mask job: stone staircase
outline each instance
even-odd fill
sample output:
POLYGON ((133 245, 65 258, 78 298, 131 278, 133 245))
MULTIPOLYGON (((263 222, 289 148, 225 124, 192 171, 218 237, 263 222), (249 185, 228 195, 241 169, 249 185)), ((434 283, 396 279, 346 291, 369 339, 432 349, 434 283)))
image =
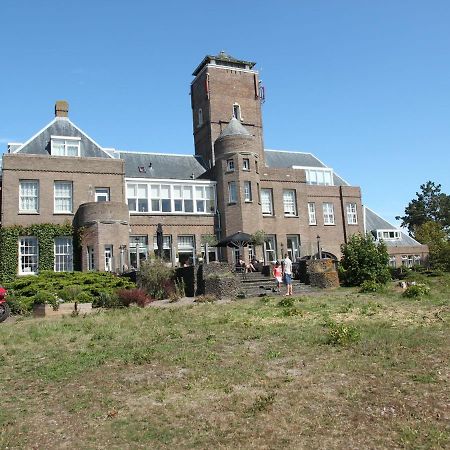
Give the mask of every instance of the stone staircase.
MULTIPOLYGON (((254 297, 268 295, 276 296, 285 294, 286 290, 286 286, 282 284, 279 292, 273 292, 273 290, 276 286, 273 277, 263 275, 259 272, 253 272, 255 273, 239 274, 235 275, 241 279, 241 290, 245 295, 247 297, 254 297)), ((293 295, 305 295, 312 292, 318 290, 302 283, 298 280, 293 280, 293 295)))

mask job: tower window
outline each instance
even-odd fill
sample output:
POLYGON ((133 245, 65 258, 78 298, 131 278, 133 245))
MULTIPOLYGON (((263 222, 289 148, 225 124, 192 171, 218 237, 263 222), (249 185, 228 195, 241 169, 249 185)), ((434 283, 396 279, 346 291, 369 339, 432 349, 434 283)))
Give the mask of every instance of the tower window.
POLYGON ((198 127, 202 126, 203 122, 203 113, 202 108, 199 108, 198 113, 198 127))
POLYGON ((248 158, 244 158, 243 161, 243 170, 248 171, 250 170, 250 160, 248 158))
POLYGON ((233 159, 229 159, 228 161, 227 159, 227 171, 230 172, 234 171, 235 167, 234 169, 234 161, 233 159))
POLYGON ((236 103, 233 106, 233 117, 237 119, 238 120, 242 120, 241 111, 240 105, 236 103))

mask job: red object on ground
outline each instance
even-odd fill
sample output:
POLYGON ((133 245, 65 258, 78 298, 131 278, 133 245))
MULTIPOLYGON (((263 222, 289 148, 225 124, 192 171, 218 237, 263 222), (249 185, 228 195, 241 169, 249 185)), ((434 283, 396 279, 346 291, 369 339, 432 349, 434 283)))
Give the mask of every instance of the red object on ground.
POLYGON ((0 288, 0 300, 3 300, 7 292, 7 290, 5 288, 1 287, 0 288))

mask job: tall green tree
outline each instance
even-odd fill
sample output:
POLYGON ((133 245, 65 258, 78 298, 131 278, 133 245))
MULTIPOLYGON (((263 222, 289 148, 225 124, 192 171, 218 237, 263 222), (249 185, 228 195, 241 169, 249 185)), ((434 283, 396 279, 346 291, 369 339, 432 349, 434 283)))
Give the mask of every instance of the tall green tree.
POLYGON ((402 220, 401 226, 408 228, 410 235, 415 236, 415 230, 420 226, 428 222, 434 222, 440 225, 447 235, 450 233, 450 195, 441 192, 441 185, 430 181, 420 186, 420 191, 416 193, 416 198, 410 201, 405 210, 405 215, 396 217, 397 220, 402 220))

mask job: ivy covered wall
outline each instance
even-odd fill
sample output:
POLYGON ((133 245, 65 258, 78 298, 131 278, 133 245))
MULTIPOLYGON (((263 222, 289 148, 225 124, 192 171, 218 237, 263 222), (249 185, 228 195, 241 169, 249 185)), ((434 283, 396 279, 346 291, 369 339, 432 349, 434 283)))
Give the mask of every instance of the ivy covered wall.
POLYGON ((74 269, 78 271, 80 266, 79 255, 79 250, 81 238, 81 230, 75 231, 73 226, 69 223, 61 225, 53 224, 37 224, 25 227, 19 226, 4 227, 0 229, 0 282, 10 281, 15 278, 18 272, 19 244, 19 237, 26 236, 35 236, 38 240, 39 249, 38 264, 39 270, 54 270, 54 238, 62 236, 72 236, 73 240, 73 247, 74 269))

